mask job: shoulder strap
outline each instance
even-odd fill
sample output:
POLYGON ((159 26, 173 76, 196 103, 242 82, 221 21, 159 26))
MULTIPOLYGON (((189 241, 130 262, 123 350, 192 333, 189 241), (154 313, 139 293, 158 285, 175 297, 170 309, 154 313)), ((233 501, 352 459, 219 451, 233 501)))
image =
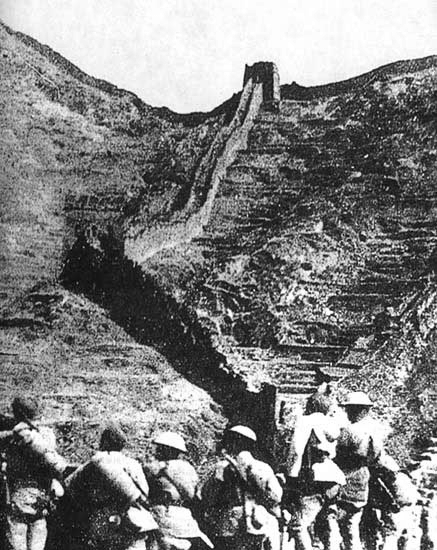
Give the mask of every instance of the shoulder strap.
POLYGON ((164 477, 170 481, 177 490, 184 500, 188 501, 192 500, 192 497, 188 492, 186 488, 171 477, 168 471, 168 463, 166 463, 164 467, 160 470, 159 474, 163 475, 164 477))
POLYGON ((123 471, 127 474, 135 486, 139 491, 142 497, 146 499, 147 501, 148 497, 148 496, 144 491, 140 485, 131 473, 124 467, 123 466, 123 471))
POLYGON ((247 475, 242 470, 235 459, 227 453, 223 452, 223 456, 230 466, 232 470, 236 474, 239 481, 246 486, 248 482, 247 477, 247 475))

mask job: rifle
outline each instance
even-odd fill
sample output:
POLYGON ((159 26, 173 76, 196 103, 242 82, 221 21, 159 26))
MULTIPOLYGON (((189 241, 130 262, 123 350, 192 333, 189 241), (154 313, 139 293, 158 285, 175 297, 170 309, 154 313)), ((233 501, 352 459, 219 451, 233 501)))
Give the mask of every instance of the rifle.
POLYGON ((246 489, 248 484, 247 479, 241 471, 235 459, 232 457, 223 449, 222 451, 222 455, 229 464, 232 470, 237 476, 240 481, 240 499, 242 500, 244 516, 244 522, 245 532, 248 532, 249 522, 249 515, 247 507, 247 500, 246 489))

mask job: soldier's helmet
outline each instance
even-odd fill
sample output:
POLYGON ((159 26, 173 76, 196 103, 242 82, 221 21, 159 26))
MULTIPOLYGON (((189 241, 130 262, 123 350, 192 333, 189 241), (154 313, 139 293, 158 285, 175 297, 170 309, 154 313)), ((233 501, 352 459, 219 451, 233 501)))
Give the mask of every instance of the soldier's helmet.
POLYGON ((176 432, 166 431, 167 432, 162 432, 155 437, 153 441, 156 445, 160 445, 172 448, 180 451, 181 452, 187 453, 187 448, 184 440, 182 436, 176 432))
POLYGON ((15 417, 20 420, 34 420, 37 416, 39 412, 38 404, 36 400, 30 397, 24 396, 20 396, 15 398, 12 402, 12 410, 15 417))
POLYGON ((365 392, 359 391, 355 391, 349 393, 346 398, 341 405, 345 406, 351 406, 372 407, 373 403, 365 392))
POLYGON ((125 447, 128 441, 127 436, 122 427, 118 423, 114 421, 110 421, 101 434, 100 447, 102 449, 120 451, 125 447))
POLYGON ((257 441, 257 437, 254 431, 248 427, 243 425, 236 425, 227 430, 231 433, 235 433, 252 441, 255 442, 257 441))

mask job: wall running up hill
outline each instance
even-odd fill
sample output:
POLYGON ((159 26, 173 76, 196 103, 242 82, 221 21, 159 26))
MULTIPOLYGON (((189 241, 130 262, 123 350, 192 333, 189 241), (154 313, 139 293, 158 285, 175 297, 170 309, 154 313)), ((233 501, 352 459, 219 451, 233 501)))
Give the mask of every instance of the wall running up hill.
MULTIPOLYGON (((1 25, 1 183, 2 299, 13 298, 42 281, 58 277, 73 250, 90 273, 91 292, 113 312, 116 304, 107 302, 110 292, 99 291, 99 262, 110 263, 114 276, 110 283, 127 281, 134 272, 137 284, 129 307, 144 306, 144 295, 135 291, 147 285, 167 302, 177 310, 194 321, 186 329, 188 341, 204 331, 215 357, 222 357, 229 373, 258 389, 265 382, 275 385, 280 394, 282 418, 286 404, 298 401, 314 389, 316 368, 323 367, 336 379, 357 374, 404 323, 405 311, 436 273, 437 221, 436 169, 437 147, 436 128, 437 63, 435 58, 395 64, 343 83, 319 87, 280 86, 274 64, 256 64, 247 70, 243 91, 210 113, 183 116, 146 105, 132 94, 93 80, 46 47, 1 25)), ((202 373, 216 374, 207 359, 199 366, 202 373)))
POLYGON ((126 240, 126 255, 137 263, 141 264, 149 258, 165 250, 188 244, 194 239, 201 236, 209 220, 214 207, 218 188, 228 168, 235 160, 238 150, 246 147, 249 133, 263 101, 263 84, 250 78, 246 82, 240 97, 239 103, 233 118, 229 125, 224 127, 218 132, 207 153, 201 161, 195 176, 190 196, 185 212, 179 213, 163 225, 152 227, 142 233, 140 237, 126 240))

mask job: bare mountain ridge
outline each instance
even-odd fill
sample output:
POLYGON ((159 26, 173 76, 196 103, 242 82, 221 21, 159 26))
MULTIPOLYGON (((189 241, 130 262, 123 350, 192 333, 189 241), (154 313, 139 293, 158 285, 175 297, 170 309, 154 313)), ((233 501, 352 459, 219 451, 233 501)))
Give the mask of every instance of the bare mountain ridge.
MULTIPOLYGON (((428 293, 427 279, 432 272, 436 213, 434 192, 436 147, 435 126, 436 58, 396 63, 344 82, 313 88, 281 87, 281 99, 273 106, 263 100, 266 83, 254 76, 224 109, 205 114, 198 125, 180 122, 188 115, 161 117, 158 109, 142 107, 127 91, 114 95, 66 73, 15 35, 2 29, 8 56, 1 59, 7 72, 2 86, 7 132, 2 136, 6 151, 2 184, 6 198, 2 228, 6 238, 2 284, 4 299, 16 295, 18 275, 23 292, 41 279, 63 278, 73 290, 86 293, 142 341, 159 345, 151 318, 144 321, 132 300, 150 300, 156 289, 170 297, 163 309, 192 343, 206 353, 196 367, 207 377, 217 372, 213 366, 221 355, 231 369, 257 387, 264 381, 279 387, 277 410, 285 418, 287 408, 314 388, 315 368, 322 366, 338 379, 349 375, 353 385, 362 366, 372 362, 375 352, 399 330, 416 331, 407 313, 428 293), (24 61, 58 84, 59 94, 55 93, 24 61), (140 265, 134 293, 122 293, 132 281, 132 268, 140 265), (394 327, 383 311, 391 306, 394 327)), ((394 345, 389 372, 407 371, 416 359, 399 358, 401 348, 394 345)), ((385 403, 397 415, 404 375, 385 403)), ((433 336, 432 330, 420 345, 423 353, 433 336)), ((422 412, 413 412, 413 426, 422 412)), ((400 426, 394 441, 404 437, 400 426)))
MULTIPOLYGON (((127 95, 131 97, 133 103, 137 105, 138 109, 146 111, 150 109, 155 110, 159 115, 166 116, 172 120, 189 124, 199 123, 202 119, 219 113, 231 99, 227 100, 209 112, 196 112, 181 114, 173 111, 167 107, 154 107, 147 104, 132 92, 122 89, 107 81, 99 79, 87 74, 78 67, 47 45, 39 42, 30 36, 18 31, 14 31, 0 20, 0 24, 7 33, 16 37, 22 42, 43 55, 54 64, 62 68, 79 81, 104 91, 112 95, 119 96, 127 95)), ((337 95, 365 85, 374 80, 406 73, 424 70, 437 64, 437 55, 432 55, 424 58, 397 61, 379 67, 355 77, 340 81, 314 86, 303 86, 294 81, 290 84, 281 84, 281 94, 284 99, 308 99, 322 96, 337 95)), ((234 97, 240 95, 236 93, 234 97)))
POLYGON ((234 98, 230 98, 209 112, 195 112, 182 114, 173 111, 167 107, 154 107, 147 104, 132 92, 122 89, 107 81, 99 79, 87 74, 78 67, 47 45, 42 44, 30 36, 18 31, 14 31, 0 21, 0 25, 10 34, 17 37, 20 41, 29 46, 34 50, 44 56, 51 62, 66 72, 78 81, 103 91, 111 95, 120 97, 127 96, 138 109, 145 114, 153 110, 159 116, 170 121, 182 123, 186 125, 193 125, 198 124, 208 117, 217 115, 222 111, 226 109, 227 104, 235 100, 234 98))
MULTIPOLYGON (((35 191, 35 177, 47 193, 40 192, 50 203, 51 216, 41 213, 45 221, 60 227, 65 223, 62 205, 87 203, 91 193, 98 203, 102 199, 122 226, 125 214, 134 215, 142 202, 147 204, 156 198, 156 207, 146 214, 150 219, 155 215, 164 216, 186 202, 193 174, 215 134, 229 115, 226 111, 215 115, 197 128, 187 127, 180 123, 172 123, 159 115, 159 110, 149 108, 128 92, 119 91, 114 95, 116 88, 108 85, 111 93, 101 90, 93 80, 46 47, 35 48, 35 41, 29 38, 23 39, 2 26, 2 66, 4 78, 2 84, 2 119, 4 151, 7 157, 3 182, 6 187, 5 212, 22 211, 26 226, 35 215, 32 210, 47 209, 37 200, 12 205, 16 198, 14 181, 21 181, 22 194, 24 181, 29 184, 30 198, 35 191)), ((63 231, 55 250, 63 252, 63 231)), ((60 267, 55 254, 51 262, 55 271, 60 267)), ((57 229, 52 227, 52 238, 56 239, 57 229)), ((19 244, 17 254, 21 254, 19 244)))
POLYGON ((402 60, 384 65, 355 77, 341 81, 309 87, 301 86, 295 82, 281 86, 281 97, 284 99, 297 100, 302 99, 314 99, 320 97, 324 97, 346 93, 359 89, 370 84, 374 81, 383 79, 408 73, 412 73, 428 69, 436 66, 437 62, 437 55, 427 56, 428 57, 409 60, 402 60))

